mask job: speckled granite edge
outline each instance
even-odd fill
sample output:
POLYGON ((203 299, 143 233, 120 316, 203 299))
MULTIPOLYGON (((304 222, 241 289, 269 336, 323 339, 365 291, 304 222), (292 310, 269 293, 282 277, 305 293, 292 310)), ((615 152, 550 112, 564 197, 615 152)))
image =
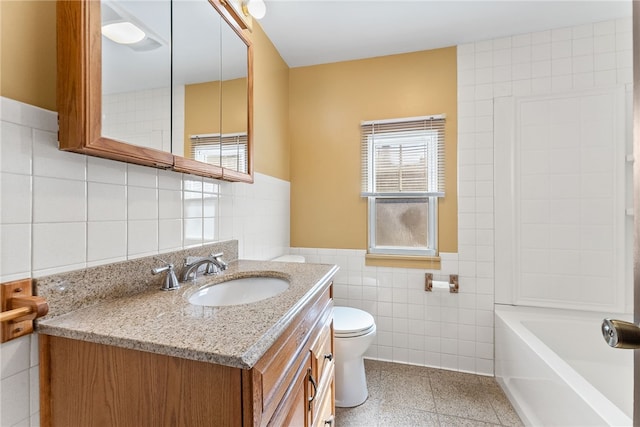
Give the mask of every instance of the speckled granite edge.
POLYGON ((327 288, 338 269, 337 265, 238 260, 229 264, 229 269, 220 275, 200 277, 196 282, 183 283, 181 290, 166 292, 155 289, 122 298, 109 300, 79 309, 51 319, 42 320, 39 326, 39 333, 109 345, 246 369, 251 368, 283 333, 303 307, 307 305, 316 294, 327 288), (188 302, 189 296, 204 286, 211 286, 230 279, 255 275, 259 276, 288 278, 289 288, 279 295, 249 304, 217 307, 199 306, 188 302))
POLYGON ((231 262, 238 259, 238 240, 230 240, 158 255, 141 258, 77 270, 34 279, 35 294, 43 297, 47 300, 49 307, 48 315, 39 320, 50 319, 85 307, 109 300, 137 294, 152 289, 161 287, 165 274, 151 275, 151 269, 162 265, 160 259, 174 265, 178 274, 186 256, 207 256, 214 252, 224 252, 224 261, 231 262))

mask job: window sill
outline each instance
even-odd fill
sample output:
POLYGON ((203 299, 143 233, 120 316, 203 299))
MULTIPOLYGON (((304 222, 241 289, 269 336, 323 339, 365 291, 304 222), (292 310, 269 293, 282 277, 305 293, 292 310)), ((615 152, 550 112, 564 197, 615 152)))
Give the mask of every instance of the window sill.
POLYGON ((368 266, 388 267, 407 268, 426 269, 441 270, 441 258, 438 256, 414 256, 394 255, 368 254, 365 257, 365 265, 368 266))

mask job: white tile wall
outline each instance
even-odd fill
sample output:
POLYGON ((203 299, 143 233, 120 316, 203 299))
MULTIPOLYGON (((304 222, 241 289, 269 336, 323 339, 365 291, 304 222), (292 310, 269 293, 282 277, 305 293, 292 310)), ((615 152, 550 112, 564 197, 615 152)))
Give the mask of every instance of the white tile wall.
POLYGON ((424 273, 432 272, 435 280, 448 281, 448 274, 458 274, 473 268, 471 264, 461 260, 461 254, 441 253, 441 270, 430 270, 376 267, 364 266, 365 250, 351 250, 307 248, 291 248, 291 253, 303 255, 308 262, 333 263, 340 267, 334 282, 334 296, 336 305, 350 306, 362 309, 373 315, 377 326, 377 337, 365 356, 375 359, 477 373, 487 375, 493 375, 493 299, 490 291, 477 287, 476 278, 468 275, 460 279, 460 292, 454 295, 446 290, 424 291, 424 273))
MULTIPOLYGON (((632 80, 631 48, 632 32, 631 18, 628 18, 485 41, 458 46, 458 117, 459 247, 460 283, 474 283, 476 295, 476 338, 482 336, 484 342, 476 341, 476 356, 485 355, 490 373, 492 353, 486 344, 492 343, 491 331, 494 323, 490 317, 495 295, 494 282, 496 276, 494 251, 496 238, 494 226, 494 127, 493 103, 504 97, 555 94, 616 85, 629 85, 632 80)), ((568 169, 580 162, 570 160, 576 155, 572 150, 572 134, 577 130, 567 127, 558 131, 555 138, 549 142, 561 150, 564 144, 566 151, 559 154, 568 169)), ((558 215, 555 221, 575 221, 579 212, 578 207, 559 197, 557 202, 561 204, 548 208, 549 214, 558 215)), ((543 251, 558 243, 557 236, 545 240, 533 223, 527 231, 532 246, 537 245, 543 251)), ((531 172, 543 172, 545 165, 558 167, 550 164, 547 156, 543 155, 536 162, 531 159, 523 166, 531 168, 531 172)), ((572 185, 570 180, 562 179, 547 183, 558 195, 572 185)), ((534 182, 522 184, 532 196, 540 185, 541 176, 537 176, 534 182)), ((568 118, 574 110, 569 106, 559 106, 553 114, 568 118)), ((545 207, 533 203, 524 211, 538 212, 545 207)), ((567 244, 576 241, 568 234, 562 241, 567 244)))
POLYGON ((625 140, 625 87, 608 87, 599 89, 575 89, 570 93, 502 99, 496 106, 496 168, 496 235, 502 236, 496 248, 499 271, 504 272, 496 281, 496 301, 520 305, 530 305, 617 313, 624 311, 625 301, 630 300, 631 293, 626 293, 624 265, 625 237, 625 140), (502 299, 504 286, 512 289, 512 299, 502 299), (500 130, 505 127, 516 130, 511 137, 500 130), (510 259, 508 263, 504 256, 505 251, 510 259), (515 117, 518 124, 510 123, 515 117))
POLYGON ((107 95, 103 96, 103 134, 120 140, 129 141, 137 145, 168 151, 170 150, 171 98, 170 93, 171 89, 167 87, 107 95))
MULTIPOLYGON (((172 251, 217 240, 238 239, 240 243, 239 253, 242 258, 267 259, 284 253, 289 245, 289 182, 256 173, 254 185, 229 183, 59 151, 56 142, 57 114, 0 97, 0 282, 34 277, 172 251)), ((0 345, 0 426, 39 425, 37 336, 32 335, 0 345)))

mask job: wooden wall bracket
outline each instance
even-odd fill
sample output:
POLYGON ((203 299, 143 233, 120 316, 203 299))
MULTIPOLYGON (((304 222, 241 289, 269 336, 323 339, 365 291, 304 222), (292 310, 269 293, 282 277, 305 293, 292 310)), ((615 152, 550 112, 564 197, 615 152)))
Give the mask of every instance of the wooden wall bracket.
POLYGON ((24 279, 0 284, 0 303, 1 343, 5 342, 33 332, 33 320, 47 314, 48 310, 48 305, 44 298, 32 295, 32 279, 24 279))

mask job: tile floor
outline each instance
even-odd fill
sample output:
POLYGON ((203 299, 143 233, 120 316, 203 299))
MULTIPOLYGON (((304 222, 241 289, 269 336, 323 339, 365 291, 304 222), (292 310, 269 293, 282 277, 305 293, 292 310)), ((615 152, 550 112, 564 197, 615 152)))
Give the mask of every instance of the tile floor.
POLYGON ((360 426, 364 427, 389 426, 395 427, 450 426, 524 426, 494 378, 437 369, 370 360, 365 360, 365 365, 369 390, 369 399, 363 404, 354 408, 336 408, 336 425, 342 427, 360 426))

